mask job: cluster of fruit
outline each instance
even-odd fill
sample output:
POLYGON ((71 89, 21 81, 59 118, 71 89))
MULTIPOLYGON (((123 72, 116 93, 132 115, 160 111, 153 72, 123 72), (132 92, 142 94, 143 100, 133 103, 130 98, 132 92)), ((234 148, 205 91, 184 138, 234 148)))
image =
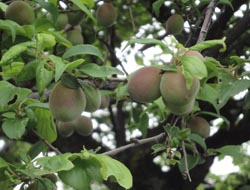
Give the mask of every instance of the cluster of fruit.
POLYGON ((109 100, 108 96, 101 96, 100 90, 88 84, 85 84, 85 88, 78 86, 74 87, 70 87, 65 84, 60 80, 53 88, 49 97, 49 105, 51 112, 53 116, 57 121, 57 128, 60 135, 64 137, 68 137, 72 135, 74 131, 83 136, 87 136, 91 134, 93 130, 92 122, 90 118, 83 115, 82 114, 83 111, 89 112, 93 112, 100 108, 103 108, 109 104, 109 100))

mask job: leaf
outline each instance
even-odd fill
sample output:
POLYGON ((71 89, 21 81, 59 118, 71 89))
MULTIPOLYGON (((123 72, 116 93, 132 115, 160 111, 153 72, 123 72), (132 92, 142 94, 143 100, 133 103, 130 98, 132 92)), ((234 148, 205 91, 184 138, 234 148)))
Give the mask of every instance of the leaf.
POLYGON ((166 0, 158 0, 154 2, 152 6, 153 8, 153 10, 158 18, 160 11, 160 9, 162 5, 165 1, 166 0))
POLYGON ((53 79, 54 75, 53 71, 47 70, 45 67, 45 66, 44 62, 41 62, 36 69, 36 85, 38 89, 39 93, 43 93, 42 92, 50 83, 53 79))
POLYGON ((231 2, 231 0, 219 0, 218 4, 223 4, 229 6, 233 11, 234 9, 234 8, 231 2))
POLYGON ((138 129, 139 129, 142 134, 142 135, 144 139, 147 135, 148 128, 149 122, 149 117, 147 113, 145 112, 143 112, 140 116, 140 120, 138 124, 136 125, 138 129))
POLYGON ((66 39, 63 35, 63 33, 58 31, 54 31, 50 29, 47 31, 50 32, 55 38, 56 42, 65 46, 68 48, 72 47, 72 46, 71 42, 66 39))
POLYGON ((79 70, 83 73, 89 76, 96 78, 105 78, 112 75, 116 74, 119 75, 123 75, 123 71, 122 73, 119 69, 109 66, 100 66, 96 64, 92 63, 88 64, 83 64, 79 70))
POLYGON ((75 166, 71 169, 66 171, 62 171, 58 172, 58 174, 61 180, 66 184, 72 187, 77 190, 91 190, 90 187, 91 182, 98 181, 96 182, 101 182, 102 180, 102 178, 100 174, 100 164, 94 159, 81 159, 77 158, 72 162, 74 165, 75 166))
POLYGON ((199 135, 198 134, 190 133, 190 136, 189 136, 192 141, 196 143, 202 147, 205 152, 207 148, 204 138, 203 138, 199 135))
POLYGON ((231 157, 236 158, 242 160, 244 157, 243 150, 241 145, 227 145, 220 148, 216 149, 209 149, 210 152, 216 152, 224 155, 233 156, 231 157))
POLYGON ((70 48, 64 53, 62 57, 65 59, 66 59, 73 56, 80 55, 92 55, 96 56, 102 60, 104 60, 103 56, 100 51, 99 49, 92 45, 87 44, 83 44, 81 45, 77 45, 70 48))
POLYGON ((47 2, 43 0, 35 0, 35 2, 39 3, 41 7, 48 11, 51 15, 52 17, 53 22, 55 22, 57 18, 58 13, 57 8, 53 3, 47 2))
POLYGON ((9 5, 7 5, 4 3, 0 2, 0 9, 4 11, 5 12, 8 6, 9 5))
POLYGON ((2 111, 6 111, 12 109, 16 109, 19 104, 29 95, 30 95, 32 91, 29 89, 24 88, 16 87, 10 83, 6 81, 0 81, 0 112, 2 111))
POLYGON ((163 151, 166 151, 167 147, 163 144, 158 144, 160 143, 152 145, 151 149, 153 150, 152 154, 156 154, 163 151))
POLYGON ((78 1, 80 0, 69 0, 71 1, 76 5, 85 13, 86 13, 87 16, 91 19, 92 19, 92 20, 95 24, 96 22, 95 16, 94 18, 92 14, 90 11, 85 5, 85 4, 91 8, 93 8, 94 4, 94 1, 90 0, 78 1))
POLYGON ((133 181, 132 176, 128 168, 122 163, 106 155, 100 154, 96 154, 95 156, 101 164, 101 169, 100 169, 102 177, 103 175, 104 180, 106 180, 110 177, 113 176, 118 184, 127 189, 131 188, 132 186, 133 181))
POLYGON ((28 118, 18 119, 20 118, 16 118, 12 119, 5 119, 2 125, 3 132, 9 137, 7 138, 14 139, 20 139, 25 132, 25 129, 28 122, 28 118))
POLYGON ((2 75, 4 80, 8 80, 12 78, 15 78, 18 74, 23 68, 24 67, 24 63, 22 62, 13 62, 9 65, 3 66, 2 69, 2 75))
POLYGON ((51 48, 55 46, 56 44, 56 40, 54 36, 55 35, 44 33, 38 33, 36 37, 38 43, 42 48, 43 49, 47 48, 51 48))
POLYGON ((37 132, 50 143, 55 141, 57 137, 57 135, 54 121, 52 116, 50 110, 39 108, 35 108, 34 111, 35 114, 37 119, 36 125, 35 127, 37 132))
POLYGON ((222 45, 222 48, 218 51, 223 52, 226 50, 226 44, 225 42, 226 38, 221 38, 223 39, 209 40, 198 43, 188 49, 191 49, 189 50, 202 51, 209 48, 213 47, 217 45, 222 45))
POLYGON ((193 56, 184 56, 181 58, 181 62, 184 69, 184 73, 188 73, 192 78, 198 78, 200 80, 206 77, 207 75, 207 70, 205 65, 201 59, 197 57, 193 56))
MULTIPOLYGON (((186 158, 187 158, 188 171, 189 170, 190 170, 196 166, 200 163, 201 159, 199 155, 190 155, 188 154, 186 158)), ((180 161, 178 165, 179 169, 181 173, 186 172, 185 169, 186 171, 185 159, 184 161, 184 156, 183 156, 180 161)))
POLYGON ((40 175, 51 173, 55 173, 58 172, 72 169, 74 166, 74 164, 68 159, 73 155, 70 153, 65 153, 63 154, 62 154, 50 157, 45 157, 37 158, 35 161, 36 164, 40 165, 43 169, 44 170, 38 169, 35 174, 40 175))
POLYGON ((62 58, 54 55, 50 55, 49 58, 55 65, 55 81, 57 82, 60 78, 65 70, 66 70, 67 66, 64 62, 62 58))
POLYGON ((1 156, 0 158, 0 168, 4 168, 9 166, 9 165, 1 156))
POLYGON ((32 146, 28 152, 27 154, 29 155, 31 159, 33 159, 37 157, 41 152, 44 152, 48 150, 48 148, 43 141, 39 140, 41 141, 39 141, 32 145, 32 146))

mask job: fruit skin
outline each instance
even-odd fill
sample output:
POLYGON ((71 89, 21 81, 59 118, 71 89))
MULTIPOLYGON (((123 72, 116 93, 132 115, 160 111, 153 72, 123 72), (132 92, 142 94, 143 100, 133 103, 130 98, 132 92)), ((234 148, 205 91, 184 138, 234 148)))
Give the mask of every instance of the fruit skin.
POLYGON ((186 81, 183 74, 179 72, 174 72, 168 71, 163 74, 161 79, 160 86, 160 91, 164 101, 174 105, 180 105, 180 106, 188 104, 192 99, 194 99, 198 92, 200 87, 200 83, 198 79, 194 78, 193 83, 190 89, 187 89, 186 82, 186 81))
POLYGON ((99 90, 97 89, 92 89, 91 91, 85 90, 86 100, 86 104, 85 111, 88 112, 93 112, 100 108, 101 102, 101 94, 99 90))
POLYGON ((68 23, 73 26, 75 26, 81 24, 82 21, 84 17, 84 14, 77 6, 73 5, 72 9, 71 7, 72 11, 73 12, 68 12, 68 23))
POLYGON ((74 123, 73 121, 67 122, 58 121, 57 124, 57 128, 59 135, 63 137, 67 137, 71 136, 74 132, 74 123))
POLYGON ((54 87, 51 92, 49 99, 49 106, 51 111, 54 118, 60 121, 65 121, 63 122, 71 121, 80 116, 83 111, 84 111, 86 104, 86 100, 85 95, 82 89, 80 88, 75 89, 69 88, 64 85, 63 85, 61 81, 59 81, 54 87))
POLYGON ((75 28, 74 26, 74 29, 67 32, 67 39, 73 44, 71 45, 76 45, 83 44, 84 40, 82 34, 81 35, 81 30, 80 26, 76 26, 75 28))
POLYGON ((89 117, 82 115, 81 116, 77 118, 74 122, 74 127, 76 132, 81 135, 84 136, 89 136, 93 131, 93 126, 92 121, 89 117))
POLYGON ((172 113, 176 115, 178 115, 183 116, 181 115, 186 115, 192 112, 195 101, 195 99, 192 99, 191 101, 184 105, 178 105, 172 104, 168 102, 164 101, 165 104, 170 111, 172 113))
POLYGON ((33 10, 31 6, 27 3, 23 1, 13 1, 8 7, 5 13, 5 18, 16 22, 17 23, 21 25, 25 25, 32 24, 32 23, 35 19, 35 15, 33 10))
POLYGON ((185 52, 184 56, 194 56, 200 58, 201 60, 205 60, 204 59, 203 55, 199 52, 197 51, 190 50, 186 52, 185 52))
POLYGON ((195 116, 190 119, 189 119, 187 123, 187 127, 190 128, 191 132, 194 133, 198 134, 199 135, 204 138, 207 138, 210 134, 210 127, 208 122, 204 118, 197 116, 195 116))
POLYGON ((147 103, 152 102, 157 99, 161 96, 160 91, 161 71, 161 69, 157 67, 153 66, 147 66, 142 68, 141 68, 136 71, 133 73, 131 75, 128 79, 128 92, 131 98, 136 101, 140 103, 147 103))
POLYGON ((166 29, 168 33, 169 34, 173 34, 173 35, 181 33, 183 29, 184 25, 184 21, 181 15, 177 14, 175 14, 171 16, 167 19, 166 24, 166 29))
POLYGON ((115 22, 117 18, 117 13, 112 3, 108 2, 104 2, 101 6, 97 8, 96 13, 96 18, 98 22, 98 24, 104 27, 108 27, 112 26, 115 22))
POLYGON ((102 95, 101 98, 101 102, 100 109, 103 109, 108 107, 110 103, 110 96, 106 95, 102 95))
POLYGON ((68 23, 68 18, 67 14, 62 13, 60 14, 59 14, 55 23, 55 28, 60 29, 58 30, 63 30, 66 26, 68 23))

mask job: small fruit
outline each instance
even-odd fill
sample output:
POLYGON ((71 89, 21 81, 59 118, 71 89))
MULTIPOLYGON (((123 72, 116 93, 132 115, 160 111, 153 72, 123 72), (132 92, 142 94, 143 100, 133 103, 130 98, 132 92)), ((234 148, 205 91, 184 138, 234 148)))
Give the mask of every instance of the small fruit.
POLYGON ((184 21, 182 16, 178 14, 175 14, 171 16, 167 19, 166 25, 166 29, 168 33, 169 34, 173 34, 173 35, 181 33, 184 27, 184 21))
POLYGON ((63 30, 66 26, 68 23, 68 18, 67 14, 63 13, 59 14, 55 23, 55 28, 60 29, 58 30, 63 30))
POLYGON ((101 98, 101 102, 100 109, 103 109, 108 107, 110 103, 110 96, 106 95, 102 95, 101 98))
POLYGON ((73 121, 67 122, 58 121, 57 124, 57 128, 59 135, 63 137, 67 137, 71 136, 74 132, 74 123, 73 121))
POLYGON ((25 25, 32 24, 32 23, 35 19, 35 15, 33 10, 31 6, 26 2, 22 1, 13 1, 7 8, 5 14, 5 18, 16 22, 17 23, 21 25, 25 25))
POLYGON ((74 26, 74 29, 67 32, 67 39, 73 44, 71 45, 76 45, 83 44, 84 40, 82 35, 81 32, 81 28, 80 26, 76 26, 75 28, 74 26))
POLYGON ((184 56, 194 56, 200 58, 201 60, 205 60, 204 59, 203 55, 199 52, 197 51, 190 50, 186 52, 185 52, 184 56))
POLYGON ((74 126, 77 133, 83 136, 89 136, 93 131, 93 127, 92 120, 90 118, 83 115, 81 115, 81 116, 77 118, 74 122, 74 126))
POLYGON ((100 25, 104 27, 108 27, 112 26, 115 22, 117 18, 117 13, 112 3, 108 2, 104 2, 101 6, 97 8, 96 15, 97 20, 99 24, 100 25))
POLYGON ((72 11, 67 13, 68 17, 68 23, 73 26, 75 26, 81 24, 82 21, 84 17, 84 12, 80 10, 77 6, 73 5, 73 7, 71 7, 72 11))
POLYGON ((194 116, 196 117, 192 117, 189 121, 188 119, 187 125, 188 129, 189 127, 191 131, 193 133, 195 133, 199 135, 204 138, 207 138, 210 134, 210 128, 209 123, 203 118, 198 116, 194 116))
POLYGON ((172 104, 173 105, 185 105, 189 103, 192 99, 194 99, 197 94, 199 90, 200 84, 199 80, 195 78, 193 79, 193 83, 190 89, 187 89, 186 82, 186 80, 183 74, 179 72, 174 72, 168 71, 163 74, 161 79, 160 86, 160 91, 164 101, 165 101, 172 104))
POLYGON ((71 121, 80 116, 83 111, 84 111, 86 104, 86 100, 85 95, 82 89, 80 88, 72 88, 66 87, 60 80, 54 87, 51 92, 49 99, 49 106, 53 116, 57 120, 66 122, 71 121))
POLYGON ((195 99, 192 99, 191 101, 184 105, 177 105, 164 101, 165 104, 170 111, 172 113, 176 115, 186 115, 192 112, 195 101, 195 99))
POLYGON ((147 103, 152 102, 160 97, 160 89, 161 73, 161 69, 157 67, 153 66, 148 66, 141 68, 136 71, 133 73, 131 75, 128 79, 128 92, 131 98, 136 101, 142 103, 147 103))

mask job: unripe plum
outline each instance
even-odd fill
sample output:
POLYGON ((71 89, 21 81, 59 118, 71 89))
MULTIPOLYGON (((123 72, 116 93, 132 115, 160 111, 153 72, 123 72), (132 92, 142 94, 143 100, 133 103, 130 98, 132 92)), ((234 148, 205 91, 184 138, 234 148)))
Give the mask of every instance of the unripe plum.
POLYGON ((81 24, 82 21, 84 17, 84 12, 77 7, 78 6, 73 5, 73 7, 71 7, 72 11, 73 12, 68 12, 68 23, 73 26, 75 26, 81 24))
POLYGON ((86 116, 82 115, 81 116, 77 118, 74 122, 74 126, 77 133, 83 136, 89 136, 93 131, 93 126, 91 118, 90 118, 86 116))
POLYGON ((191 101, 186 104, 182 105, 177 105, 164 101, 165 104, 170 111, 172 113, 176 115, 186 115, 192 112, 195 101, 195 99, 192 99, 191 101))
POLYGON ((74 132, 74 123, 73 121, 67 122, 58 121, 57 124, 57 128, 59 135, 63 137, 67 137, 71 136, 74 132))
POLYGON ((67 32, 67 39, 73 44, 71 45, 76 45, 83 44, 84 40, 82 34, 81 35, 81 30, 80 26, 76 26, 75 28, 74 26, 74 29, 67 32))
POLYGON ((68 23, 68 18, 67 14, 63 13, 62 13, 60 14, 59 14, 55 23, 55 27, 60 30, 63 30, 65 28, 68 23))
POLYGON ((82 89, 80 88, 72 88, 66 87, 60 80, 53 88, 49 97, 49 106, 53 116, 57 120, 66 122, 71 121, 80 116, 83 111, 84 111, 86 104, 86 100, 85 95, 82 89))
POLYGON ((32 8, 27 2, 23 1, 13 1, 7 8, 5 14, 5 18, 16 22, 17 23, 21 25, 25 25, 32 24, 32 23, 35 19, 35 15, 33 10, 32 8))
POLYGON ((141 68, 136 71, 133 73, 131 75, 128 79, 128 92, 130 96, 133 100, 138 102, 141 103, 147 103, 152 102, 160 97, 160 89, 161 73, 161 69, 157 67, 153 66, 147 66, 142 68, 141 68))
POLYGON ((204 118, 197 116, 195 116, 188 120, 187 125, 188 129, 189 127, 192 133, 195 133, 199 135, 204 138, 207 138, 210 134, 210 127, 208 122, 204 118))
POLYGON ((101 98, 101 102, 100 109, 103 109, 108 107, 110 103, 110 96, 106 95, 102 95, 101 98))
POLYGON ((117 13, 112 3, 108 2, 104 2, 101 6, 97 8, 96 13, 96 18, 98 22, 101 26, 106 27, 112 26, 115 22, 117 18, 117 13))
POLYGON ((175 14, 171 16, 167 19, 166 24, 166 29, 169 34, 173 34, 173 35, 181 33, 183 29, 184 25, 184 21, 182 16, 178 14, 175 14))
POLYGON ((165 101, 174 105, 185 105, 189 103, 192 99, 194 99, 198 92, 200 87, 200 83, 198 79, 194 78, 192 86, 188 89, 186 84, 186 80, 183 74, 179 72, 166 71, 162 76, 160 84, 160 91, 162 96, 164 100, 165 101))
POLYGON ((202 54, 200 52, 192 50, 188 50, 190 51, 185 52, 184 56, 194 56, 200 58, 202 60, 204 60, 204 58, 202 54))

